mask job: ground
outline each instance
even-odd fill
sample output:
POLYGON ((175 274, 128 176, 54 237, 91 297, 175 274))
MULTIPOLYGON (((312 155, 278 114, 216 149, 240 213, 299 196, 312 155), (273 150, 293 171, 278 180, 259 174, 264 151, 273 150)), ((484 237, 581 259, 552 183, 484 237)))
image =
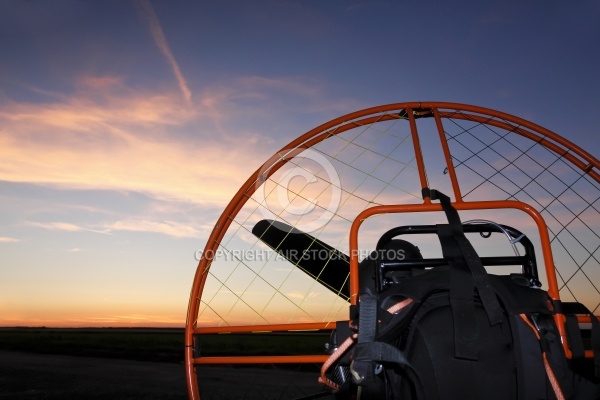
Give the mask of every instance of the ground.
MULTIPOLYGON (((188 398, 186 388, 184 367, 182 363, 148 362, 103 358, 40 354, 0 350, 0 400, 34 400, 107 399, 115 400, 138 399, 184 400, 188 398)), ((322 387, 316 383, 317 376, 314 371, 307 372, 298 370, 218 367, 204 367, 201 372, 202 400, 255 399, 286 399, 309 398, 311 394, 322 393, 322 387)), ((330 399, 331 395, 319 398, 330 399)))
POLYGON ((100 358, 37 354, 20 352, 0 351, 0 399, 28 400, 73 399, 163 399, 168 400, 187 399, 184 368, 182 364, 130 361, 100 358))

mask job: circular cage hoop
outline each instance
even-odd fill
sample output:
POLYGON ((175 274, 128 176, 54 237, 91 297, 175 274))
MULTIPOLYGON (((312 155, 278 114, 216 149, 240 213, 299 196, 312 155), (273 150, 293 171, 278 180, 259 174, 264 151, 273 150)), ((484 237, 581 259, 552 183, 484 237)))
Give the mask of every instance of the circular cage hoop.
MULTIPOLYGON (((593 311, 598 312, 600 303, 600 270, 598 253, 600 246, 600 162, 591 154, 557 134, 529 121, 498 111, 470 105, 440 102, 409 102, 372 107, 336 118, 303 134, 278 151, 248 178, 222 213, 210 235, 198 264, 191 291, 185 331, 185 358, 188 392, 191 399, 200 399, 196 365, 215 363, 323 363, 323 355, 240 357, 226 358, 200 356, 195 346, 197 337, 207 333, 333 329, 339 313, 348 303, 348 297, 341 296, 340 288, 327 287, 319 273, 297 275, 297 269, 281 267, 283 261, 262 244, 253 229, 260 220, 279 220, 302 231, 310 231, 311 243, 329 243, 346 251, 359 250, 350 233, 372 209, 385 206, 431 207, 429 199, 422 197, 422 188, 440 189, 451 196, 457 208, 469 209, 469 204, 523 204, 521 208, 540 218, 542 228, 547 230, 548 249, 541 243, 551 295, 557 298, 566 296, 586 303, 593 311), (252 261, 246 257, 251 249, 254 253, 252 261), (320 304, 314 298, 329 299, 320 304), (264 257, 257 261, 259 250, 264 257)), ((348 281, 353 281, 347 270, 339 273, 348 281)))

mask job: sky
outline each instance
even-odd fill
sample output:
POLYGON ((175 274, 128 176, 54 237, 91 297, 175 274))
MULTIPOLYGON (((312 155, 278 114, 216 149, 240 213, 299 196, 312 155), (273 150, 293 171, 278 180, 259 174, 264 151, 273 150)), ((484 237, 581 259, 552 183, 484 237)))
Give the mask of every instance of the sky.
POLYGON ((0 1, 0 326, 183 326, 195 267, 194 252, 203 248, 216 220, 242 183, 274 152, 313 127, 347 113, 372 106, 407 101, 447 101, 488 107, 524 118, 558 133, 599 158, 597 114, 600 107, 600 24, 600 3, 592 0, 571 2, 527 1, 353 1, 349 0, 245 1, 0 1))

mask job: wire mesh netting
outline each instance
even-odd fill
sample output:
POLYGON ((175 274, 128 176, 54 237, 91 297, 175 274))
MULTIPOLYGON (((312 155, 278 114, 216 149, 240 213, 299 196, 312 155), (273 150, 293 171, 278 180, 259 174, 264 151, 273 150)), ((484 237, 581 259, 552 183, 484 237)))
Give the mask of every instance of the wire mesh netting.
MULTIPOLYGON (((257 222, 266 218, 279 220, 308 233, 342 251, 347 251, 349 226, 359 212, 375 204, 407 201, 416 202, 421 197, 410 134, 401 128, 402 120, 358 128, 334 136, 302 152, 288 162, 285 167, 273 173, 251 197, 233 220, 231 226, 219 246, 216 258, 212 264, 202 298, 204 307, 199 316, 199 324, 264 324, 333 321, 347 318, 348 303, 290 263, 281 255, 264 244, 250 232, 257 222), (319 220, 324 214, 329 221, 322 225, 319 220)), ((339 271, 347 275, 349 271, 339 271)))
POLYGON ((597 312, 600 306, 600 267, 599 263, 600 235, 600 197, 599 184, 587 172, 576 167, 561 154, 552 151, 540 143, 514 133, 515 129, 525 129, 515 125, 513 130, 504 130, 488 124, 463 120, 449 119, 449 123, 444 126, 452 154, 453 162, 461 180, 464 198, 469 200, 490 198, 518 200, 531 205, 542 214, 548 226, 561 297, 565 301, 579 301, 585 303, 591 311, 597 312))

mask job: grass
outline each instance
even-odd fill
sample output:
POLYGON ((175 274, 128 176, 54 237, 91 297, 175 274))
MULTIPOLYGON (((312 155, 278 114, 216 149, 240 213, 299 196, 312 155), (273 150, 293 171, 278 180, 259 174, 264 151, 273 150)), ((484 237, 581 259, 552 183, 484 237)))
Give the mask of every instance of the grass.
POLYGON ((200 355, 205 356, 268 355, 290 355, 313 354, 324 354, 324 347, 329 338, 329 333, 309 332, 296 332, 292 333, 261 333, 206 335, 200 335, 199 342, 200 355))
MULTIPOLYGON (((143 361, 184 362, 184 329, 142 328, 75 328, 71 329, 39 328, 0 328, 0 349, 48 354, 58 354, 80 356, 128 359, 143 361)), ((324 345, 328 340, 328 334, 318 333, 257 333, 253 334, 236 334, 202 335, 199 342, 200 351, 202 356, 267 355, 324 354, 324 345)))
POLYGON ((96 357, 119 358, 146 361, 157 361, 176 362, 183 361, 183 347, 184 343, 183 330, 169 329, 106 328, 74 329, 30 328, 1 328, 0 333, 0 348, 6 350, 21 351, 48 354, 59 354, 96 357))

